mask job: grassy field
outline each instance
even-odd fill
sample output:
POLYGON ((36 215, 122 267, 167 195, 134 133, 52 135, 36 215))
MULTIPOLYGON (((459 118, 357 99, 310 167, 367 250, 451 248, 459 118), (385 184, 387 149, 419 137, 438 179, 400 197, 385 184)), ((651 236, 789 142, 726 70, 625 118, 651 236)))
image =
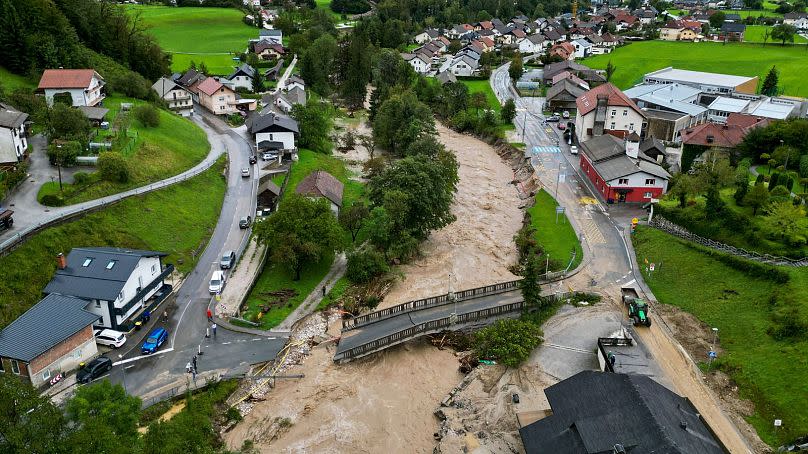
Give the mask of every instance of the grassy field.
POLYGON ((150 31, 164 50, 174 55, 172 70, 181 71, 186 70, 192 59, 198 64, 204 62, 212 74, 228 75, 238 62, 233 61, 234 54, 238 55, 247 48, 248 40, 258 36, 258 29, 244 24, 242 20, 244 14, 237 9, 193 7, 174 8, 162 6, 128 5, 126 10, 131 14, 138 14, 144 24, 150 27, 150 31))
MULTIPOLYGON (((288 268, 268 264, 262 272, 246 301, 243 319, 259 322, 262 329, 271 329, 281 322, 311 293, 327 273, 334 257, 326 257, 318 264, 304 268, 299 281, 292 280, 293 275, 288 268), (259 319, 256 318, 262 306, 277 300, 270 293, 287 289, 293 290, 296 294, 287 300, 285 305, 274 306, 259 319)), ((334 176, 344 184, 343 203, 348 204, 362 196, 364 189, 363 184, 350 179, 351 175, 341 160, 332 156, 318 153, 302 148, 299 152, 299 161, 292 166, 284 197, 294 193, 296 186, 310 173, 317 170, 325 170, 334 176)), ((349 234, 346 239, 351 240, 349 234)))
POLYGON ((632 43, 617 49, 613 53, 585 59, 582 63, 596 69, 605 69, 610 59, 617 69, 611 81, 620 88, 625 89, 641 82, 644 74, 670 66, 680 69, 714 72, 745 76, 758 76, 763 79, 771 66, 776 65, 780 73, 780 86, 787 95, 800 96, 808 96, 808 90, 802 82, 808 57, 805 46, 787 46, 734 43, 724 45, 720 43, 697 43, 654 41, 644 41, 632 43))
POLYGON ((37 85, 37 83, 23 76, 15 74, 0 66, 0 87, 9 92, 17 88, 29 88, 34 89, 37 85))
MULTIPOLYGON (((759 43, 763 43, 763 36, 766 29, 771 31, 772 27, 761 25, 747 25, 745 33, 745 42, 759 43)), ((808 40, 800 35, 795 35, 794 43, 798 44, 801 43, 808 43, 808 40)), ((766 47, 770 45, 779 45, 779 43, 774 43, 770 37, 767 42, 766 47)), ((804 47, 802 51, 805 51, 804 47)))
MULTIPOLYGON (((727 373, 738 383, 741 397, 749 399, 755 404, 755 414, 748 418, 764 441, 774 446, 808 432, 808 413, 803 409, 808 396, 808 365, 804 353, 808 345, 805 334, 784 340, 776 340, 769 332, 776 324, 771 314, 784 308, 797 307, 797 315, 804 323, 808 309, 808 301, 804 297, 808 292, 808 270, 782 269, 792 275, 788 284, 778 284, 757 274, 741 271, 689 246, 674 237, 653 229, 640 227, 633 238, 638 260, 647 259, 660 265, 646 281, 660 302, 680 307, 711 326, 719 328, 720 348, 725 351, 717 360, 718 367, 727 373), (776 418, 783 420, 783 426, 778 433, 774 434, 772 421, 776 418), (774 306, 769 298, 777 294, 778 303, 774 306)), ((695 361, 706 362, 706 351, 704 357, 695 357, 695 361)))
MULTIPOLYGON (((119 151, 127 157, 130 164, 131 178, 127 183, 116 183, 100 180, 95 174, 86 186, 81 187, 65 186, 64 193, 65 204, 73 204, 117 193, 176 175, 202 161, 208 153, 210 148, 205 132, 193 122, 164 110, 160 110, 160 125, 155 128, 148 128, 139 123, 131 113, 128 131, 130 138, 129 144, 121 144, 119 151)), ((119 112, 121 102, 142 103, 142 101, 112 96, 105 99, 105 106, 111 110, 107 117, 112 124, 119 112)), ((46 182, 41 188, 39 194, 40 201, 45 194, 60 192, 58 183, 46 182)), ((104 133, 109 131, 98 131, 104 133)))
POLYGON ((156 250, 168 253, 164 263, 173 263, 183 273, 189 272, 195 264, 194 255, 202 251, 217 222, 226 187, 222 172, 225 162, 224 158, 206 172, 188 181, 142 196, 132 197, 113 206, 61 225, 49 228, 37 234, 9 254, 0 258, 0 326, 4 326, 39 300, 42 289, 52 277, 56 266, 55 257, 58 252, 68 253, 73 247, 110 246, 156 250))
POLYGON ((458 80, 468 87, 470 93, 483 92, 486 96, 487 101, 488 99, 489 108, 494 110, 498 116, 501 109, 501 106, 487 79, 483 80, 476 80, 460 79, 458 80))
POLYGON ((536 202, 528 211, 531 217, 531 224, 536 230, 537 240, 549 255, 550 261, 550 271, 556 271, 565 269, 569 263, 571 251, 575 249, 576 253, 575 260, 569 269, 574 269, 582 260, 583 254, 580 242, 566 215, 559 215, 557 224, 555 210, 558 204, 551 195, 542 189, 536 196, 536 202))

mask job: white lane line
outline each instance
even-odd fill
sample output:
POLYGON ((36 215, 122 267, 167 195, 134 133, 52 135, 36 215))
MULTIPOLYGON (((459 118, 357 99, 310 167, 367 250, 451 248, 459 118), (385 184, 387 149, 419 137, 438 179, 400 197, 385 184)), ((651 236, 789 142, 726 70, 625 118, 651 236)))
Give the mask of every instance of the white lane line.
POLYGON ((259 341, 263 339, 260 338, 255 338, 251 339, 251 341, 259 341))
POLYGON ((636 279, 632 279, 631 281, 625 283, 624 286, 630 286, 635 283, 636 283, 636 279))
POLYGON ((223 342, 222 345, 228 345, 232 343, 233 342, 223 342))
POLYGON ((172 347, 154 354, 141 356, 127 359, 112 363, 114 367, 115 366, 125 364, 144 359, 163 355, 170 352, 174 351, 174 348, 172 347))
POLYGON ((191 304, 192 299, 189 298, 189 299, 184 308, 177 323, 176 328, 173 335, 172 334, 171 345, 172 350, 174 345, 177 332, 178 332, 181 325, 182 320, 186 311, 191 304))
POLYGON ((627 260, 628 260, 630 271, 633 272, 633 265, 631 259, 630 253, 628 248, 626 240, 620 229, 615 225, 615 228, 623 242, 627 260))

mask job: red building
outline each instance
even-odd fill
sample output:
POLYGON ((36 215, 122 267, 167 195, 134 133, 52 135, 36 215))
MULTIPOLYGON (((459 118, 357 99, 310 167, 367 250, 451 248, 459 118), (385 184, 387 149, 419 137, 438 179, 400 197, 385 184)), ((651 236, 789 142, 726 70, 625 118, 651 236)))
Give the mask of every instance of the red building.
POLYGON ((580 167, 596 189, 608 203, 647 203, 653 198, 660 198, 666 191, 670 174, 654 159, 640 151, 640 138, 634 132, 624 140, 608 134, 596 137, 581 144, 580 167))

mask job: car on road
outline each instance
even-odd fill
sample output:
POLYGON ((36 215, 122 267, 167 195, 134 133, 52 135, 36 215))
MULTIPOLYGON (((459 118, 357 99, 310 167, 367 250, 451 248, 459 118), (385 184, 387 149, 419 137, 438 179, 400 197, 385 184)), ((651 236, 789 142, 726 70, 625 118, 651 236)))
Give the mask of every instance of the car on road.
POLYGON ((279 157, 278 156, 277 153, 268 152, 264 152, 262 155, 262 160, 266 161, 275 160, 279 157))
POLYGON ((235 262, 236 256, 234 251, 230 250, 225 252, 224 253, 220 261, 220 269, 231 269, 235 262))
POLYGON ((242 229, 247 229, 251 224, 252 219, 251 216, 245 216, 240 219, 239 224, 239 228, 242 229))
POLYGON ((115 348, 119 348, 124 345, 127 339, 125 333, 108 329, 97 329, 93 331, 97 344, 115 348))
POLYGON ((565 130, 566 128, 566 124, 562 123, 564 122, 559 122, 557 126, 558 130, 565 130))
POLYGON ((560 121, 560 117, 553 115, 554 116, 547 117, 546 121, 549 122, 558 122, 560 121))
POLYGON ((252 165, 257 163, 257 156, 253 155, 250 155, 249 160, 249 164, 252 165))
POLYGON ((577 155, 578 153, 578 147, 575 145, 571 145, 570 148, 570 153, 573 155, 577 155))
POLYGON ((82 367, 77 374, 77 383, 86 384, 103 375, 112 368, 112 361, 108 358, 104 356, 101 356, 94 359, 82 367))
MULTIPOLYGON (((167 340, 168 332, 165 328, 155 328, 149 335, 144 342, 141 348, 141 354, 152 354, 162 346, 165 342, 167 340)), ((220 273, 222 271, 217 271, 220 273)))
POLYGON ((250 177, 250 172, 249 168, 245 168, 247 167, 243 168, 242 168, 241 172, 241 176, 244 177, 250 177))
POLYGON ((211 279, 209 283, 209 292, 212 294, 220 293, 223 289, 226 279, 225 272, 218 270, 213 272, 211 279))
POLYGON ((564 119, 568 119, 570 118, 570 114, 569 111, 563 111, 562 116, 564 119))

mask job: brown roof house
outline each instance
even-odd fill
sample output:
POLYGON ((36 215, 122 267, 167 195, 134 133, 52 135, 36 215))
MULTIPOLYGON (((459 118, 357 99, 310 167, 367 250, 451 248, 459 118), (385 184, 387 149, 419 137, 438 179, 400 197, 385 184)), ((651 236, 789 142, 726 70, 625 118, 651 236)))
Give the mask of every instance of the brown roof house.
POLYGON ((190 90, 198 95, 199 103, 211 112, 217 115, 229 115, 237 112, 235 92, 231 89, 213 78, 209 77, 193 85, 190 90))
POLYGON ((71 97, 72 106, 95 106, 106 97, 102 90, 105 84, 104 80, 94 69, 47 69, 43 73, 38 86, 38 91, 44 92, 48 106, 53 104, 54 96, 67 94, 71 97))
POLYGON ((319 170, 308 174, 296 187, 296 193, 302 195, 313 198, 326 198, 330 203, 331 209, 334 214, 338 214, 342 205, 342 201, 344 185, 332 175, 327 172, 319 170))
POLYGON ((591 89, 576 99, 577 115, 575 122, 575 131, 580 142, 605 134, 611 134, 621 138, 625 137, 633 132, 641 135, 646 119, 644 112, 627 96, 612 84, 608 82, 591 89))

